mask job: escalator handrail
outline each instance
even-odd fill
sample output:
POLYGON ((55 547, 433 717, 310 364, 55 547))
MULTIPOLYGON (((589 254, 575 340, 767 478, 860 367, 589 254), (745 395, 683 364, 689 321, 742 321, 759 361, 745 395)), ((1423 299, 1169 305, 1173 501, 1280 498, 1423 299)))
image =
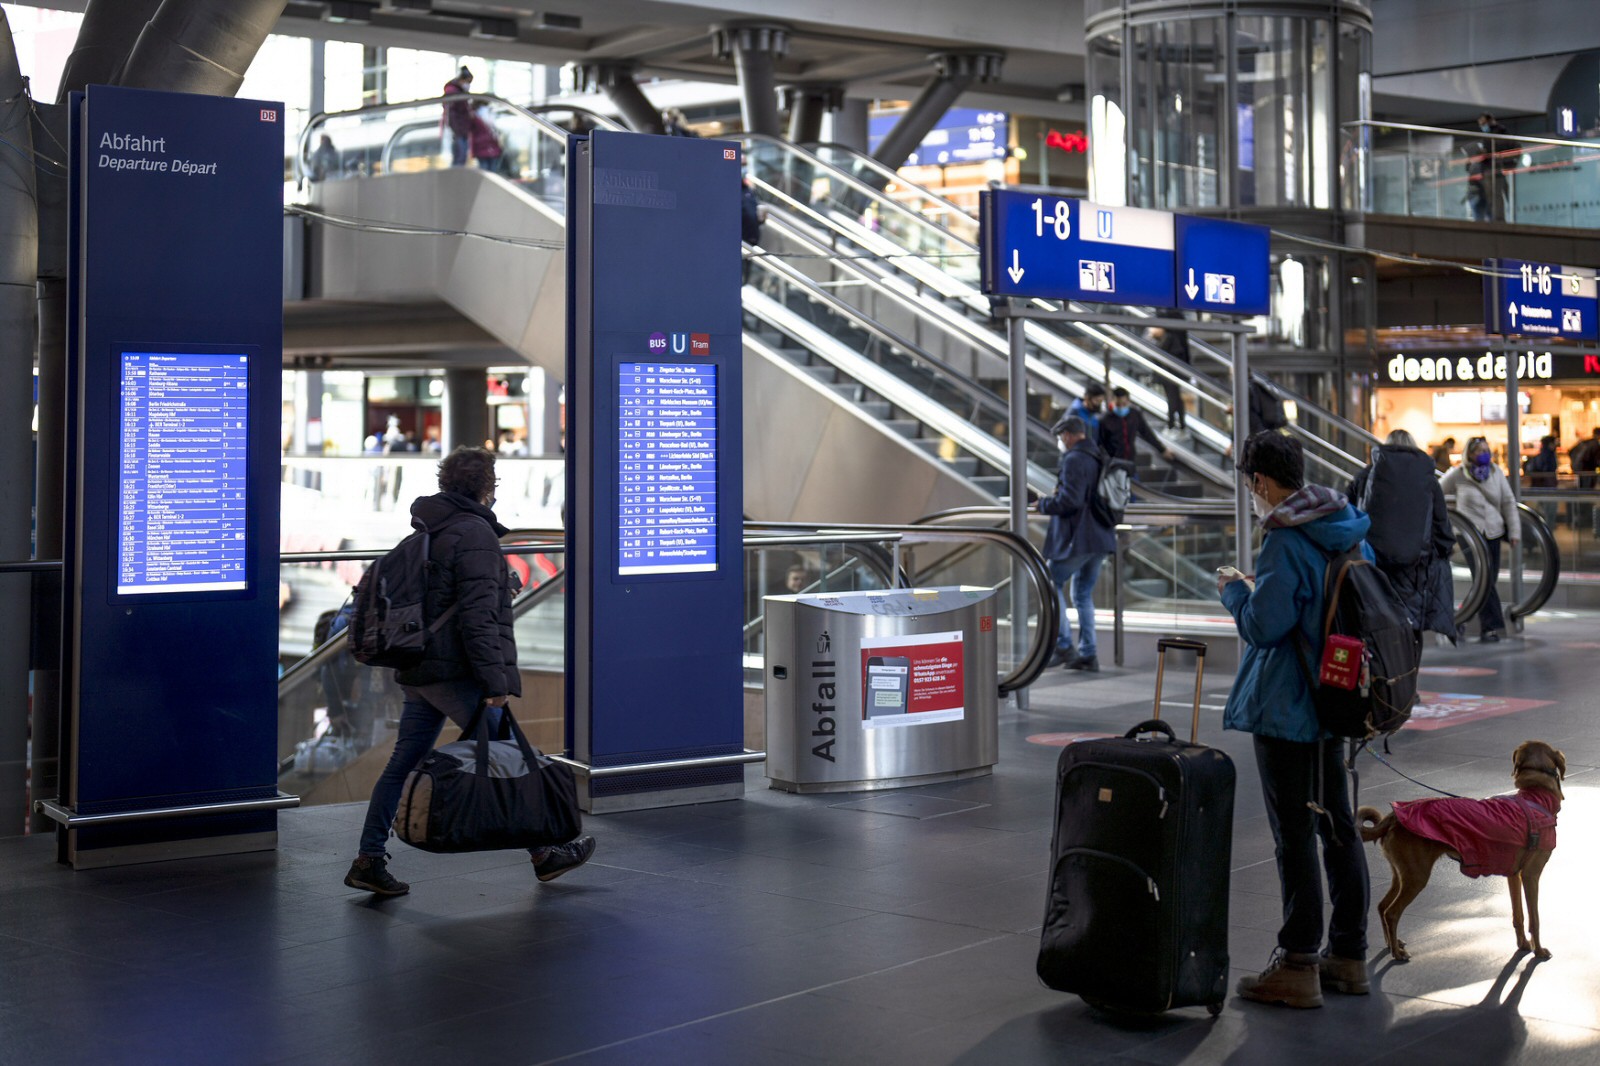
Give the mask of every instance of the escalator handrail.
POLYGON ((1538 541, 1545 562, 1540 578, 1533 590, 1520 603, 1508 606, 1507 615, 1514 620, 1520 620, 1540 610, 1550 598, 1559 582, 1561 566, 1559 546, 1543 515, 1527 503, 1519 501, 1517 506, 1525 525, 1532 531, 1534 539, 1538 541))
MULTIPOLYGON (((1368 443, 1377 443, 1378 439, 1370 431, 1315 403, 1288 390, 1262 373, 1252 371, 1250 377, 1284 399, 1288 399, 1315 416, 1368 443)), ((1144 339, 1121 327, 1103 327, 1106 332, 1124 342, 1132 342, 1138 347, 1137 356, 1142 361, 1155 364, 1165 377, 1187 376, 1190 370, 1144 339)), ((817 146, 841 150, 870 161, 876 171, 962 215, 975 225, 979 222, 970 212, 889 170, 872 158, 846 146, 829 143, 817 146)), ((893 198, 868 186, 868 190, 877 197, 898 204, 903 212, 917 218, 921 224, 943 230, 949 240, 966 249, 976 251, 978 247, 940 224, 934 219, 913 211, 893 198)), ((1198 347, 1202 354, 1231 369, 1232 359, 1190 331, 1191 347, 1198 347)), ((1198 392, 1205 391, 1202 383, 1213 385, 1214 391, 1212 398, 1226 403, 1232 398, 1225 389, 1215 385, 1203 376, 1189 384, 1198 392)), ((849 180, 855 180, 848 173, 821 160, 811 153, 805 153, 808 162, 813 162, 849 180)), ((1143 316, 1146 312, 1140 308, 1126 307, 1129 313, 1143 316)), ((1075 309, 1082 309, 1079 304, 1068 302, 1065 306, 1075 309)), ((1320 438, 1308 434, 1309 439, 1329 444, 1320 438)), ((1361 465, 1358 461, 1342 452, 1340 457, 1347 457, 1361 465)), ((1196 322, 1197 329, 1203 330, 1203 323, 1196 322)), ((761 140, 777 140, 761 136, 761 140)), ((1106 343, 1105 338, 1097 337, 1102 343, 1106 343)))
POLYGON ((1487 575, 1488 555, 1487 543, 1480 531, 1453 508, 1447 508, 1447 513, 1457 540, 1468 557, 1468 565, 1473 581, 1459 608, 1455 608, 1454 619, 1458 629, 1479 613, 1488 595, 1491 578, 1487 575))
MULTIPOLYGON (((757 263, 783 276, 786 281, 802 289, 809 298, 823 303, 856 326, 905 351, 916 359, 936 368, 964 393, 976 401, 992 405, 1001 415, 1007 412, 1007 401, 992 390, 967 376, 964 372, 874 319, 859 308, 841 299, 789 264, 775 257, 763 257, 757 263)), ((899 300, 899 295, 884 287, 879 280, 848 265, 846 270, 876 292, 914 310, 911 306, 899 300)), ((785 235, 813 249, 823 248, 807 235, 791 227, 784 227, 785 235)), ((1030 427, 1047 434, 1048 426, 1030 414, 1028 420, 1030 427)), ((969 343, 965 337, 954 337, 960 343, 969 343)), ((937 321, 930 323, 944 331, 937 321)))
MULTIPOLYGON (((967 453, 1000 470, 1010 470, 1009 447, 986 435, 969 421, 833 338, 826 336, 825 328, 801 319, 794 312, 759 292, 746 293, 744 304, 745 311, 801 343, 806 349, 940 434, 951 438, 967 453)), ((1053 483, 1053 476, 1029 463, 1029 481, 1035 491, 1042 491, 1053 483)), ((758 337, 746 336, 743 343, 763 351, 771 351, 758 337)))
POLYGON ((975 218, 963 208, 937 193, 908 181, 897 172, 872 156, 857 149, 834 142, 816 142, 804 146, 816 156, 818 148, 842 152, 863 161, 873 171, 888 181, 903 185, 954 213, 977 223, 975 218))
POLYGON ((1027 539, 1004 529, 970 526, 935 529, 926 526, 885 524, 764 522, 755 524, 760 528, 787 530, 815 530, 819 536, 837 533, 871 533, 896 535, 905 543, 969 542, 976 540, 995 544, 1012 556, 1028 575, 1040 612, 1036 636, 1027 653, 1010 674, 999 681, 999 692, 1004 695, 1030 685, 1048 665, 1059 631, 1059 603, 1044 559, 1027 539))
MULTIPOLYGON (((607 128, 620 131, 626 129, 608 117, 581 106, 544 104, 527 107, 488 93, 460 93, 409 101, 375 104, 340 112, 319 112, 309 118, 301 134, 294 156, 294 176, 298 183, 309 173, 310 145, 314 133, 329 119, 383 113, 480 100, 502 106, 528 120, 548 135, 564 142, 570 132, 542 117, 542 113, 567 112, 581 114, 607 128)), ((384 156, 388 157, 389 145, 386 141, 384 156)), ((407 125, 401 129, 411 129, 415 126, 407 125)))
MULTIPOLYGON (((914 298, 913 294, 899 291, 878 273, 879 268, 843 259, 834 266, 872 288, 879 295, 892 300, 907 311, 963 345, 982 351, 1002 360, 1009 359, 1008 345, 993 329, 975 325, 965 318, 957 316, 961 329, 954 328, 939 312, 942 305, 928 305, 914 298)), ((1181 466, 1188 472, 1221 487, 1231 487, 1231 479, 1217 471, 1214 465, 1184 446, 1168 441, 1167 448, 1182 459, 1181 466)), ((854 239, 838 223, 758 178, 751 182, 849 241, 854 239)), ((780 212, 768 221, 787 237, 816 254, 831 255, 832 249, 814 238, 780 212)), ((1034 359, 1028 374, 1036 379, 1042 378, 1053 388, 1066 395, 1077 395, 1078 391, 1067 377, 1034 359)), ((813 291, 823 292, 812 279, 786 269, 785 274, 813 291)), ((861 313, 831 294, 818 297, 852 313, 861 313)), ((964 379, 966 375, 946 367, 945 372, 964 379)), ((1043 423, 1030 417, 1030 423, 1048 432, 1043 423)), ((764 257, 761 261, 774 268, 773 259, 764 257)))

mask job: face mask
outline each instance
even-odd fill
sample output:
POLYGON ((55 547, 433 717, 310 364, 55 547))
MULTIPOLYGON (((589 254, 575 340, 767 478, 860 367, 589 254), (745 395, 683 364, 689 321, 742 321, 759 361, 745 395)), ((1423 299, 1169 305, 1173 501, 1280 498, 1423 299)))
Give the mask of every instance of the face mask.
POLYGON ((1112 408, 1113 413, 1120 417, 1126 417, 1130 412, 1132 408, 1128 405, 1122 405, 1112 408))
POLYGON ((1068 450, 1065 441, 1058 437, 1056 441, 1059 453, 1064 453, 1068 450))
POLYGON ((1268 499, 1262 494, 1252 492, 1252 503, 1253 511, 1257 519, 1263 520, 1272 512, 1273 508, 1268 499))

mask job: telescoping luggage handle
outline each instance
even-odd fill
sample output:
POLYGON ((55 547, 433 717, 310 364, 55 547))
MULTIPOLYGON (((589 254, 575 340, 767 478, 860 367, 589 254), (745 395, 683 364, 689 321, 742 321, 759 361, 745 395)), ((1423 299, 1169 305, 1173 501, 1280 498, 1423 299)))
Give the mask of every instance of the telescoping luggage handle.
POLYGON ((1197 666, 1194 691, 1191 743, 1197 743, 1201 695, 1207 646, 1203 641, 1180 638, 1160 638, 1158 642, 1158 660, 1154 699, 1153 719, 1160 721, 1164 677, 1165 655, 1169 649, 1195 652, 1197 666))

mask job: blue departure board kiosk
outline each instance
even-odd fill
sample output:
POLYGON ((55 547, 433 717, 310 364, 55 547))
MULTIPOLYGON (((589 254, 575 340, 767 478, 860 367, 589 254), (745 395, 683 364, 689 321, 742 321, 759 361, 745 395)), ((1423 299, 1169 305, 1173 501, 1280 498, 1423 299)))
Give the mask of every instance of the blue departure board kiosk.
POLYGON ((278 497, 282 330, 281 279, 284 110, 278 103, 93 86, 72 98, 70 140, 69 390, 60 795, 39 804, 58 824, 58 858, 80 868, 275 847, 277 810, 298 802, 277 789, 278 497))
POLYGON ((733 798, 744 794, 743 748, 742 361, 740 241, 740 150, 729 142, 597 131, 569 147, 568 230, 566 725, 582 805, 595 812, 733 798))

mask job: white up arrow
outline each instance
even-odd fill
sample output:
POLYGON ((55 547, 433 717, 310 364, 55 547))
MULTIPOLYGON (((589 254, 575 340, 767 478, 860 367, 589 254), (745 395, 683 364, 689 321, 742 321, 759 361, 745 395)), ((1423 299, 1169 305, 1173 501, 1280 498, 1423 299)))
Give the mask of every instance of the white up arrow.
POLYGON ((1008 272, 1014 284, 1020 283, 1025 271, 1020 266, 1019 251, 1014 248, 1012 265, 1008 268, 1008 272))
POLYGON ((1513 300, 1508 306, 1508 311, 1511 321, 1513 331, 1515 331, 1517 324, 1517 304, 1513 300))
POLYGON ((1188 279, 1187 284, 1183 287, 1188 299, 1193 300, 1199 290, 1195 283, 1195 272, 1193 268, 1188 268, 1188 279))

